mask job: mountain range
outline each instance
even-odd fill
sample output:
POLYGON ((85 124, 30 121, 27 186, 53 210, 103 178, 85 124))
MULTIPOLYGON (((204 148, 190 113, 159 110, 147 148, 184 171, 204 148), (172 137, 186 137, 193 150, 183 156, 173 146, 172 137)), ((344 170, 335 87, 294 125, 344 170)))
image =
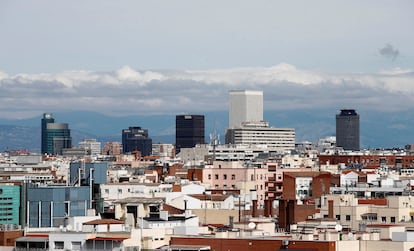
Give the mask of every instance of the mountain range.
MULTIPOLYGON (((110 116, 99 113, 87 111, 73 111, 71 112, 54 112, 55 121, 61 123, 68 123, 71 130, 74 145, 85 138, 96 138, 99 142, 114 141, 121 141, 121 130, 132 126, 140 126, 148 130, 153 142, 174 143, 175 139, 175 114, 159 115, 148 115, 110 116)), ((361 148, 400 148, 414 143, 414 131, 412 127, 414 120, 413 113, 408 111, 404 112, 358 111, 360 115, 361 148)), ((270 126, 295 128, 297 142, 304 141, 314 142, 321 138, 335 135, 335 116, 339 109, 320 109, 318 110, 289 110, 265 111, 264 120, 269 122, 270 126)), ((34 118, 16 120, 0 119, 0 151, 11 149, 25 149, 35 152, 40 152, 40 124, 42 115, 40 114, 34 118)), ((206 141, 209 142, 209 135, 213 133, 219 134, 222 143, 224 143, 224 133, 228 123, 228 111, 217 111, 205 113, 206 141)))

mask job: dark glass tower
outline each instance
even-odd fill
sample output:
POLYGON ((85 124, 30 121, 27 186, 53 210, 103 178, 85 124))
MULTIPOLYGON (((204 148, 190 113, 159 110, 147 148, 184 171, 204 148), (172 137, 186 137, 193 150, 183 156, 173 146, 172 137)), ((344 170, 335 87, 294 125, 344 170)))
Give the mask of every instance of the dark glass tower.
POLYGON ((147 156, 151 155, 152 151, 152 139, 148 137, 148 131, 147 129, 143 129, 140 127, 130 127, 127 129, 123 129, 122 132, 122 141, 123 153, 130 153, 136 151, 140 151, 142 156, 147 156))
POLYGON ((41 122, 41 154, 48 153, 48 145, 47 138, 48 140, 47 128, 47 124, 50 123, 54 123, 55 121, 52 114, 48 113, 44 113, 41 122))
POLYGON ((205 144, 205 130, 204 115, 176 115, 176 152, 179 152, 181 148, 191 148, 198 144, 205 144))
POLYGON ((42 137, 41 135, 42 140, 41 147, 42 154, 62 154, 62 149, 67 148, 72 148, 72 141, 68 124, 64 123, 55 123, 55 121, 52 114, 46 113, 43 116, 41 123, 42 129, 41 128, 42 137))
POLYGON ((360 123, 359 115, 355 110, 351 109, 344 109, 339 112, 336 116, 336 143, 338 147, 342 147, 345 150, 356 150, 354 151, 360 150, 360 123))

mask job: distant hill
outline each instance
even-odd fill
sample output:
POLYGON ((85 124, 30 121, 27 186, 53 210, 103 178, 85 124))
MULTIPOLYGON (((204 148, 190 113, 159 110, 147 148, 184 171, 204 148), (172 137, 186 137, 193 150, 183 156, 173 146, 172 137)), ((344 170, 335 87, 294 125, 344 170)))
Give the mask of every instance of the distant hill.
MULTIPOLYGON (((140 126, 149 130, 149 134, 154 142, 175 143, 175 115, 127 116, 121 117, 109 116, 94 112, 80 111, 78 112, 54 112, 55 121, 63 123, 69 123, 74 145, 86 138, 95 138, 100 142, 113 141, 121 141, 121 130, 131 126, 140 126)), ((361 117, 361 147, 366 148, 383 148, 402 147, 407 144, 414 144, 414 114, 410 112, 389 113, 373 111, 358 111, 361 117)), ((276 111, 265 111, 264 118, 272 127, 286 127, 295 128, 297 141, 309 141, 314 142, 321 138, 335 135, 335 114, 339 111, 336 109, 327 109, 323 110, 298 110, 276 111)), ((7 149, 27 149, 36 152, 40 152, 40 129, 41 113, 38 117, 21 120, 10 120, 0 119, 0 151, 7 149)), ((209 141, 209 134, 215 132, 219 134, 223 144, 224 133, 228 123, 228 113, 224 111, 205 113, 206 133, 206 141, 209 141)))

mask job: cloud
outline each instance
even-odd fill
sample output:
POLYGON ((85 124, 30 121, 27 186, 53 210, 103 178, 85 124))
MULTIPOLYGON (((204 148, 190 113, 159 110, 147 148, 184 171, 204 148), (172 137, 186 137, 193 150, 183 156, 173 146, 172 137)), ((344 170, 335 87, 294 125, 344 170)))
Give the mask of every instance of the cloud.
POLYGON ((379 53, 386 58, 390 59, 394 61, 399 55, 399 50, 395 48, 391 45, 390 44, 386 44, 383 48, 379 49, 379 53))
POLYGON ((228 91, 232 89, 255 89, 264 91, 264 105, 266 110, 286 110, 334 107, 353 107, 357 109, 385 110, 390 111, 414 109, 413 70, 397 68, 372 74, 331 74, 299 69, 292 65, 284 63, 269 67, 252 67, 206 70, 202 71, 140 71, 127 66, 111 72, 71 71, 52 74, 21 74, 11 75, 0 71, 0 118, 24 118, 38 116, 44 112, 50 112, 86 110, 99 112, 111 115, 152 114, 172 114, 228 110, 228 91))

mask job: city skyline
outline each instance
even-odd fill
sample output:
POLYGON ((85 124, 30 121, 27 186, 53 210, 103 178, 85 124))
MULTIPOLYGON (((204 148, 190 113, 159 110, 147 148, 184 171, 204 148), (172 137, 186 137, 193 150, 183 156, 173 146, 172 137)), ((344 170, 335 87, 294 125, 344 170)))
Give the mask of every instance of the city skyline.
POLYGON ((407 31, 414 20, 411 10, 414 4, 410 1, 392 2, 364 1, 350 1, 339 3, 318 0, 311 3, 272 1, 239 2, 231 1, 224 3, 216 1, 195 3, 187 0, 166 2, 154 1, 127 1, 103 4, 97 1, 89 1, 81 4, 65 1, 58 3, 48 0, 40 2, 35 1, 7 1, 0 4, 0 27, 3 39, 0 50, 0 100, 3 105, 0 109, 0 118, 11 119, 30 118, 49 110, 56 112, 87 110, 118 116, 151 114, 174 114, 224 110, 228 106, 227 92, 232 89, 255 89, 264 91, 264 103, 268 110, 315 109, 326 107, 353 107, 358 110, 409 111, 413 108, 414 91, 411 87, 414 77, 413 34, 407 31))

